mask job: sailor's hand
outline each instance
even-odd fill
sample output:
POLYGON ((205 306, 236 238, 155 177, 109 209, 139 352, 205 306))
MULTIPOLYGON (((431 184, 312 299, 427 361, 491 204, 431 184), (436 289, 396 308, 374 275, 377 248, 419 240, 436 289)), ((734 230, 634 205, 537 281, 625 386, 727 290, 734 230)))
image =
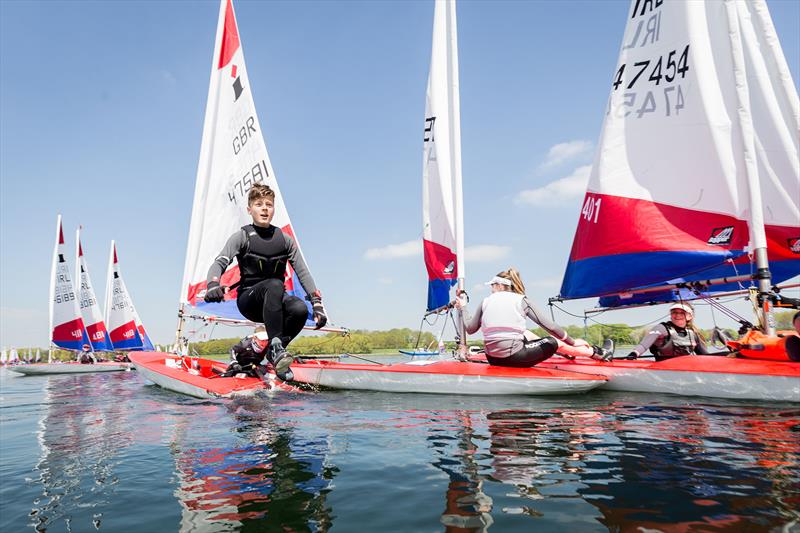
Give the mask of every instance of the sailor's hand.
POLYGON ((633 351, 626 356, 627 361, 628 360, 634 360, 638 358, 638 356, 637 352, 633 351))
POLYGON ((463 309, 467 307, 468 303, 468 299, 467 295, 465 291, 459 291, 453 304, 456 309, 463 309))
POLYGON ((325 326, 327 322, 327 317, 323 306, 321 300, 320 300, 312 304, 312 311, 314 320, 316 324, 315 329, 319 329, 325 326))
POLYGON ((590 347, 590 345, 587 340, 581 339, 573 339, 574 345, 573 343, 573 347, 590 347))
POLYGON ((208 303, 217 302, 223 302, 225 292, 223 287, 216 281, 212 281, 207 283, 207 288, 206 293, 204 297, 204 301, 208 303))

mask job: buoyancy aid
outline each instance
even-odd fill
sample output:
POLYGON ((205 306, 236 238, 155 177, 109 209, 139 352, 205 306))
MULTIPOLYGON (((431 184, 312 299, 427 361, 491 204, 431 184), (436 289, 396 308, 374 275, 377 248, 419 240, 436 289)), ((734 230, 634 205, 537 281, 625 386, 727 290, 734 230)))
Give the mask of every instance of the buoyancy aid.
POLYGON ((284 279, 289 252, 283 233, 280 228, 273 226, 266 228, 257 227, 251 224, 241 227, 247 238, 245 249, 237 255, 241 278, 240 290, 250 287, 266 279, 284 279))
POLYGON ((526 329, 526 319, 522 302, 524 295, 506 291, 494 293, 482 301, 481 330, 485 340, 515 339, 523 336, 526 329))
POLYGON ((661 325, 665 327, 668 335, 659 339, 651 346, 650 350, 658 359, 662 359, 692 354, 694 354, 698 344, 697 334, 690 328, 678 328, 670 322, 662 322, 661 325))

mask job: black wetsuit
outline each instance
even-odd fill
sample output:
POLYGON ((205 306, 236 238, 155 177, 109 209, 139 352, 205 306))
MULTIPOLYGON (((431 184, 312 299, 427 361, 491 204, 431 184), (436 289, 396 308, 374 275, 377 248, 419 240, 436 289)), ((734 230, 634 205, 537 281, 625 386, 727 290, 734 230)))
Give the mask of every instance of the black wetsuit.
POLYGON ((314 298, 318 293, 315 284, 293 239, 274 225, 265 228, 248 224, 230 237, 208 272, 207 281, 218 280, 235 256, 239 264, 241 279, 238 289, 237 306, 244 317, 251 321, 264 324, 270 339, 279 338, 285 347, 300 333, 309 316, 309 309, 304 301, 285 292, 284 283, 287 262, 291 264, 305 291, 314 298))

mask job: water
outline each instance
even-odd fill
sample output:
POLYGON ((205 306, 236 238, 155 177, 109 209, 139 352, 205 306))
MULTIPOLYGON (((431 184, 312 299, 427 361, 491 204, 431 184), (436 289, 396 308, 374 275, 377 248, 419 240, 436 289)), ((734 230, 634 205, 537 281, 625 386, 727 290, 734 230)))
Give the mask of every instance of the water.
POLYGON ((0 531, 254 531, 607 531, 800 531, 800 409, 796 406, 612 392, 558 398, 468 397, 347 392, 282 393, 269 400, 208 402, 180 396, 146 384, 136 372, 75 376, 23 377, 0 369, 0 531))

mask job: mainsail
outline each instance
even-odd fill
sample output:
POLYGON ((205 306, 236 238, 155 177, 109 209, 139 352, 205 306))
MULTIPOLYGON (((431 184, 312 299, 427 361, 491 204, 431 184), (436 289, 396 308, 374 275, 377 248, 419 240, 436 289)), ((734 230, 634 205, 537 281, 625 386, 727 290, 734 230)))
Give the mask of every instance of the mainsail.
POLYGON ((80 237, 81 225, 76 231, 76 263, 75 288, 78 295, 81 313, 91 345, 94 351, 109 351, 113 349, 108 334, 89 274, 87 265, 84 257, 80 237))
POLYGON ((451 299, 450 290, 459 279, 463 287, 464 273, 463 203, 461 166, 460 111, 456 17, 455 0, 435 0, 433 38, 430 69, 426 97, 423 152, 423 241, 424 257, 429 279, 427 309, 431 311, 446 305, 451 299))
MULTIPOLYGON (((203 301, 208 270, 229 237, 244 225, 250 224, 251 220, 246 211, 248 192, 254 183, 264 183, 275 191, 275 212, 272 224, 293 237, 299 245, 270 162, 254 103, 233 8, 231 0, 221 0, 200 155, 196 181, 191 223, 180 299, 182 304, 187 304, 214 316, 243 319, 236 306, 236 290, 229 291, 223 302, 208 304, 203 301)), ((285 286, 288 293, 305 300, 306 294, 291 266, 287 265, 285 286)), ((240 279, 238 264, 234 263, 222 277, 221 284, 230 287, 240 279)), ((309 303, 309 325, 313 325, 309 303)))
POLYGON ((61 215, 58 215, 57 222, 56 242, 54 248, 51 273, 49 314, 50 314, 50 343, 63 348, 74 350, 80 350, 83 344, 88 344, 89 340, 81 314, 71 277, 71 273, 65 258, 64 242, 61 215))
MULTIPOLYGON (((610 295, 600 301, 605 306, 629 303, 630 299, 615 296, 641 287, 727 277, 747 277, 757 273, 751 254, 757 249, 767 249, 773 284, 800 274, 800 185, 798 96, 764 1, 685 2, 681 1, 646 2, 633 0, 612 86, 606 116, 560 294, 563 299, 610 295)), ((733 288, 730 284, 716 287, 721 291, 733 288)), ((658 299, 669 299, 672 293, 662 293, 658 299)))
POLYGON ((115 241, 111 243, 107 276, 105 311, 104 319, 109 329, 111 341, 115 349, 142 349, 143 341, 137 323, 137 317, 129 294, 119 270, 115 241))

